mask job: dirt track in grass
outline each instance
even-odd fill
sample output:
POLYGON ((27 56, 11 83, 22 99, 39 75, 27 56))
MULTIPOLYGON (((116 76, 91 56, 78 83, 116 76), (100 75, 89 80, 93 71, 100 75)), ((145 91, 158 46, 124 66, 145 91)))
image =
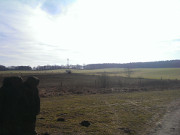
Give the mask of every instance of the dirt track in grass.
POLYGON ((180 99, 173 101, 169 106, 166 113, 162 119, 158 122, 157 123, 156 127, 148 134, 151 135, 180 135, 180 99))

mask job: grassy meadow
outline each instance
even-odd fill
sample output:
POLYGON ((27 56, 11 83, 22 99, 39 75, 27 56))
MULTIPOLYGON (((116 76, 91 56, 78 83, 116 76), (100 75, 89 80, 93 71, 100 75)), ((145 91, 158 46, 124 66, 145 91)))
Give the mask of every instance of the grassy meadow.
POLYGON ((96 134, 103 135, 146 135, 155 125, 158 120, 162 117, 166 110, 169 103, 174 100, 180 98, 180 90, 168 90, 164 91, 154 91, 142 92, 107 94, 83 95, 69 95, 56 97, 42 98, 41 101, 41 112, 37 120, 37 129, 38 133, 43 134, 47 133, 57 135, 63 134, 84 135, 92 135, 96 134), (80 123, 85 120, 89 121, 91 125, 88 127, 81 126, 80 123), (58 121, 59 118, 65 121, 58 121))
POLYGON ((131 73, 130 77, 127 77, 126 69, 117 69, 82 70, 72 70, 72 74, 67 74, 65 69, 58 70, 36 71, 0 71, 0 86, 4 77, 20 75, 25 79, 29 76, 37 76, 40 80, 39 91, 41 99, 41 111, 37 119, 37 124, 36 128, 38 133, 42 135, 66 135, 70 134, 77 135, 95 135, 93 134, 102 135, 146 135, 156 124, 165 113, 169 104, 173 101, 180 98, 180 69, 174 68, 156 68, 152 69, 148 68, 140 69, 141 68, 131 69, 131 73), (83 121, 90 121, 90 126, 86 127, 79 124, 83 121))
MULTIPOLYGON (((133 68, 135 69, 130 69, 132 72, 131 77, 136 78, 141 78, 158 79, 180 79, 180 68, 133 68)), ((126 69, 122 68, 110 68, 108 69, 104 69, 86 70, 78 70, 72 69, 72 73, 86 74, 93 75, 98 75, 103 73, 104 72, 108 73, 108 75, 113 76, 121 76, 125 77, 127 76, 126 69)), ((64 69, 60 69, 58 70, 54 70, 36 71, 0 71, 0 75, 3 76, 20 75, 43 74, 58 74, 65 73, 66 70, 64 69)))

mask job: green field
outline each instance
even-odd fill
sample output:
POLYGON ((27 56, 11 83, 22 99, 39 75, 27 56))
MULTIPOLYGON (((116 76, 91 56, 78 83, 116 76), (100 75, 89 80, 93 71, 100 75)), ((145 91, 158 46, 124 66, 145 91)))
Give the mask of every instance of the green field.
MULTIPOLYGON (((141 78, 158 79, 180 79, 180 68, 137 68, 133 69, 130 69, 133 71, 131 75, 131 77, 137 78, 141 78)), ((72 73, 88 74, 93 75, 102 74, 104 72, 108 73, 108 75, 117 76, 122 76, 126 77, 127 76, 126 72, 124 68, 108 68, 110 69, 105 69, 87 70, 73 70, 72 68, 72 73)), ((65 73, 65 69, 59 69, 61 70, 56 70, 38 71, 0 71, 0 75, 3 76, 5 76, 10 75, 8 76, 15 75, 34 74, 54 74, 65 73)))
MULTIPOLYGON (((131 76, 137 78, 141 77, 141 78, 158 79, 180 79, 180 68, 138 68, 134 69, 131 69, 133 72, 131 76)), ((106 72, 111 75, 119 76, 123 76, 126 77, 125 69, 121 68, 116 68, 114 69, 103 69, 88 71, 86 72, 94 73, 99 73, 106 72)), ((87 71, 83 71, 85 72, 87 71)))
POLYGON ((45 135, 45 133, 52 135, 59 135, 61 134, 66 135, 70 134, 75 135, 119 135, 145 135, 156 125, 157 121, 161 119, 167 110, 169 104, 173 101, 180 98, 180 69, 175 68, 147 69, 149 68, 139 69, 130 69, 132 73, 130 78, 127 77, 126 69, 117 69, 109 69, 87 70, 72 70, 72 74, 67 74, 65 69, 59 70, 35 71, 0 71, 0 85, 2 85, 3 78, 7 76, 13 76, 20 75, 24 80, 29 76, 37 76, 40 80, 39 91, 41 99, 41 111, 39 116, 38 114, 36 130, 41 135, 45 135), (81 126, 80 124, 83 120, 88 121, 92 124, 88 127, 81 126), (105 82, 106 86, 104 87, 101 85, 105 82))
POLYGON ((37 129, 38 133, 42 134, 46 132, 52 134, 57 133, 58 135, 60 134, 87 135, 85 134, 92 135, 96 134, 103 135, 103 134, 110 135, 146 135, 146 134, 164 114, 169 103, 174 100, 180 98, 180 90, 170 90, 166 91, 156 91, 140 92, 112 94, 106 94, 84 95, 73 95, 56 97, 46 98, 41 98, 41 112, 37 120, 37 129), (84 120, 88 121, 92 124, 88 127, 81 126, 79 123, 84 120), (66 121, 57 121, 58 118, 62 118, 66 121))

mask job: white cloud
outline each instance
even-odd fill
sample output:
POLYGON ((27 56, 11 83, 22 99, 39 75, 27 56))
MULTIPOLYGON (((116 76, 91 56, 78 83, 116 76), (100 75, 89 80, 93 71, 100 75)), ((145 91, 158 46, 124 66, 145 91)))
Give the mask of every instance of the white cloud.
MULTIPOLYGON (((0 2, 0 6, 5 8, 0 10, 7 14, 6 15, 1 12, 0 17, 4 17, 2 21, 0 19, 0 35, 7 34, 17 40, 13 40, 23 54, 21 55, 29 59, 32 55, 37 57, 37 61, 42 64, 54 63, 65 64, 68 57, 72 63, 72 64, 114 62, 124 62, 158 60, 164 60, 174 58, 173 54, 176 52, 176 59, 180 58, 180 55, 177 55, 177 51, 179 51, 180 46, 179 42, 172 40, 179 39, 180 35, 180 8, 180 1, 176 0, 128 0, 78 0, 73 3, 64 6, 63 12, 54 14, 50 14, 51 9, 47 3, 45 7, 50 9, 46 10, 42 7, 43 1, 37 4, 36 1, 31 1, 32 3, 30 7, 27 3, 15 2, 16 8, 9 4, 0 2), (1 24, 3 21, 6 25, 1 24), (9 11, 16 11, 13 13, 9 11)), ((3 42, 3 46, 14 44, 10 41, 3 42)), ((63 7, 61 3, 59 7, 63 7)))

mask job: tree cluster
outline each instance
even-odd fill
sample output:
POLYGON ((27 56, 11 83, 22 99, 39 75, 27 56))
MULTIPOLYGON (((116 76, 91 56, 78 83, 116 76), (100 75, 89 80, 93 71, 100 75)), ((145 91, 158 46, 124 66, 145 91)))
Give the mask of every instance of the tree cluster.
POLYGON ((15 70, 22 70, 20 71, 25 70, 27 71, 32 70, 49 70, 64 69, 83 69, 83 66, 79 65, 72 65, 68 66, 60 65, 62 66, 56 65, 48 65, 33 67, 33 68, 30 66, 12 66, 8 67, 1 65, 0 66, 0 71, 15 70))
POLYGON ((38 66, 33 68, 33 70, 50 70, 63 69, 83 69, 83 66, 79 65, 67 65, 69 66, 65 65, 67 66, 61 65, 62 66, 56 65, 47 65, 43 66, 38 66))
POLYGON ((31 70, 33 69, 29 66, 14 66, 6 67, 2 65, 0 65, 0 71, 14 70, 31 70))

